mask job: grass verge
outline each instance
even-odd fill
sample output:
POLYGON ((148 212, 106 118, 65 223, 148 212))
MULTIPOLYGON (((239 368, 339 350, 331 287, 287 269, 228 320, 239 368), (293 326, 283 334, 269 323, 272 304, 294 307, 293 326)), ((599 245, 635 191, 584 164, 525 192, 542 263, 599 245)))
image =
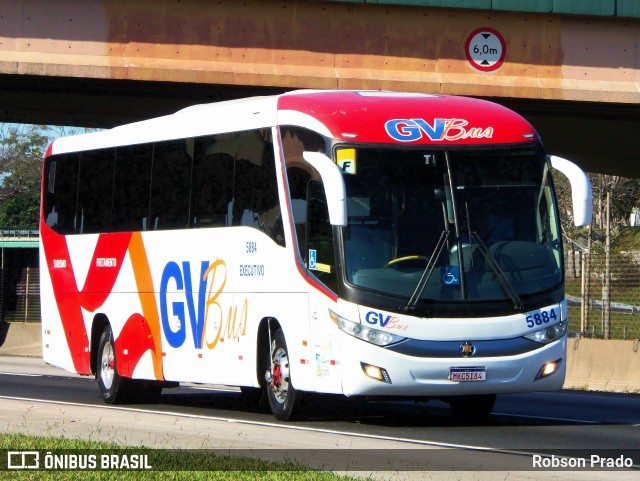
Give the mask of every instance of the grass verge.
POLYGON ((152 450, 142 447, 125 447, 104 442, 62 438, 29 436, 17 434, 0 434, 0 451, 5 458, 1 463, 0 480, 47 480, 56 481, 81 479, 86 480, 116 481, 125 480, 187 480, 191 481, 208 480, 228 480, 325 481, 353 481, 360 478, 341 476, 330 472, 318 471, 299 465, 288 462, 278 463, 255 459, 218 455, 205 452, 168 450, 152 450), (40 451, 40 465, 44 466, 44 455, 48 452, 58 456, 67 453, 81 453, 86 456, 95 454, 99 460, 102 453, 133 454, 148 453, 150 466, 162 466, 162 470, 135 471, 121 470, 3 470, 8 466, 7 451, 30 451, 40 451))

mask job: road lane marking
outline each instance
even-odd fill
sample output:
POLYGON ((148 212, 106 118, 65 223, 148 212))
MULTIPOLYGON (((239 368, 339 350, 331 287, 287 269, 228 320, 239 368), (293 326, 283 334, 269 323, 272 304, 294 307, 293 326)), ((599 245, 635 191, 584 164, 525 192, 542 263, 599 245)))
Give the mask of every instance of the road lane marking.
POLYGON ((599 425, 603 424, 603 421, 595 421, 566 418, 549 417, 520 414, 506 413, 493 412, 490 414, 498 416, 511 417, 532 419, 536 419, 548 421, 565 422, 569 422, 573 423, 595 425, 599 425))
POLYGON ((44 375, 38 374, 18 373, 4 372, 0 372, 0 375, 16 376, 25 377, 44 377, 44 375))
MULTIPOLYGON (((507 417, 517 418, 536 419, 544 421, 559 422, 569 422, 578 424, 597 425, 601 425, 605 421, 595 421, 579 419, 541 416, 528 415, 524 414, 504 413, 493 411, 492 415, 507 417)), ((213 385, 202 385, 186 383, 181 385, 181 387, 188 389, 216 392, 241 393, 239 389, 228 389, 213 385)), ((4 375, 30 377, 45 377, 41 374, 11 373, 10 372, 0 372, 0 375, 4 375)), ((539 393, 546 395, 565 395, 560 393, 550 392, 548 393, 539 393)), ((224 420, 229 418, 211 418, 209 419, 224 420)), ((638 428, 640 425, 631 425, 638 428)), ((157 412, 155 411, 143 411, 146 412, 157 412)), ((281 426, 278 423, 273 425, 281 426)), ((84 405, 87 406, 95 406, 93 405, 84 405)), ((70 404, 76 405, 74 402, 70 404)))
POLYGON ((271 422, 255 421, 237 418, 230 418, 164 411, 159 411, 127 407, 78 403, 65 401, 45 400, 30 398, 0 395, 0 399, 46 404, 83 407, 135 413, 142 413, 212 421, 225 422, 231 424, 240 424, 284 429, 289 430, 311 432, 323 434, 329 434, 366 439, 395 442, 428 447, 434 447, 448 449, 458 449, 521 456, 532 456, 535 452, 518 451, 481 446, 449 443, 380 435, 358 433, 354 432, 281 424, 271 422))

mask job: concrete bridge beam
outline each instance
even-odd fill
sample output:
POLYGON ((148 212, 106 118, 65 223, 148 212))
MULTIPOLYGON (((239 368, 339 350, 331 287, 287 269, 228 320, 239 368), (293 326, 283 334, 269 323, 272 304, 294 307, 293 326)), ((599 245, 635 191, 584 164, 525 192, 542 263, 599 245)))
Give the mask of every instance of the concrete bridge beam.
POLYGON ((87 1, 71 0, 0 0, 0 73, 45 76, 300 88, 360 88, 426 91, 480 96, 627 103, 639 103, 640 20, 605 17, 574 17, 557 15, 311 1, 260 0, 232 1, 180 0, 87 1), (465 40, 474 29, 485 26, 495 29, 505 38, 507 52, 503 67, 492 73, 477 72, 466 59, 465 40))

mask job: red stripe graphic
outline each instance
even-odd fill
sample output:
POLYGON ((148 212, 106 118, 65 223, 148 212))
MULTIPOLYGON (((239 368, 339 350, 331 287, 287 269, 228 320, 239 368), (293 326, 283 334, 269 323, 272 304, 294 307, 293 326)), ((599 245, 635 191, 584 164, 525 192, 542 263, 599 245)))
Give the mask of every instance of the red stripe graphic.
POLYGON ((82 311, 95 313, 102 307, 112 292, 128 250, 131 256, 137 283, 143 283, 146 289, 139 289, 142 308, 145 315, 133 313, 127 320, 115 342, 119 374, 130 377, 140 359, 146 351, 151 349, 156 379, 162 379, 161 348, 159 323, 155 303, 143 298, 142 292, 153 292, 150 270, 140 235, 128 233, 103 234, 99 236, 82 290, 78 288, 66 238, 56 234, 48 227, 42 226, 41 238, 55 298, 62 322, 68 346, 75 369, 79 374, 91 375, 89 344, 89 338, 82 311), (123 351, 128 349, 128 354, 124 356, 123 351))

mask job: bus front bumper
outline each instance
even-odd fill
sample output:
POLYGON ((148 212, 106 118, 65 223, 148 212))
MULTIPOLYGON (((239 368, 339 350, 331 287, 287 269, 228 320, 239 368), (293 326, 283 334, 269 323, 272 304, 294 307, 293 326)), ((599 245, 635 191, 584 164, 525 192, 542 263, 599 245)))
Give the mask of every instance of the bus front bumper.
POLYGON ((566 336, 532 351, 512 356, 488 357, 462 357, 452 358, 416 357, 404 355, 348 336, 342 336, 342 377, 343 393, 348 396, 387 396, 434 397, 456 395, 485 394, 559 390, 563 387, 566 371, 566 336), (553 373, 540 376, 545 366, 553 373))

